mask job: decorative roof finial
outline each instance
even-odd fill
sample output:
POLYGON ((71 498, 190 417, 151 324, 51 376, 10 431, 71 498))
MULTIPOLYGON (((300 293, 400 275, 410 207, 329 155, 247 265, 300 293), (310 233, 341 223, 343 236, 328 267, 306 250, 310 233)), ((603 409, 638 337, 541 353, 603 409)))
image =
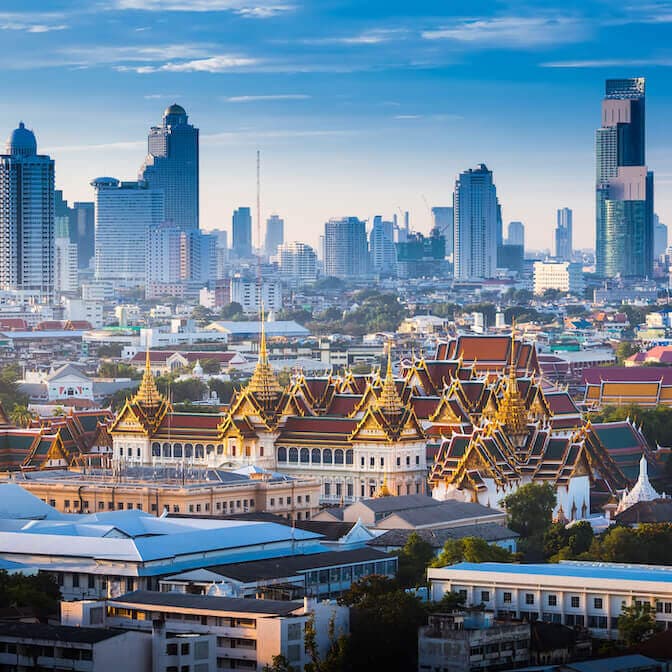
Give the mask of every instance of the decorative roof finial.
POLYGON ((393 376, 392 367, 392 342, 390 338, 388 341, 388 349, 387 366, 385 378, 383 382, 382 389, 378 401, 379 408, 387 415, 397 415, 401 413, 403 409, 403 403, 397 391, 396 384, 393 376))
POLYGON ((145 367, 139 388, 134 396, 133 401, 142 405, 150 407, 158 406, 165 400, 158 390, 151 368, 150 350, 148 342, 146 352, 146 358, 145 367))

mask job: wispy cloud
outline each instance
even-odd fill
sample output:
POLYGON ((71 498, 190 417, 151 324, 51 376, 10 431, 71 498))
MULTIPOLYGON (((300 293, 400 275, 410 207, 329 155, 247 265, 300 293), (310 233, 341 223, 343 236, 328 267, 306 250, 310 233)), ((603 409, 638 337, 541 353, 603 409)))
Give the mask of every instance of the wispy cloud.
POLYGON ((132 71, 141 74, 149 74, 159 72, 190 73, 198 72, 211 73, 220 73, 256 65, 260 63, 258 59, 232 55, 218 55, 205 58, 194 59, 181 62, 168 62, 158 65, 118 65, 114 68, 121 72, 132 71))
POLYGON ((272 94, 268 95, 251 95, 233 96, 224 98, 225 101, 231 103, 244 103, 255 102, 274 101, 297 100, 303 100, 310 99, 311 96, 304 94, 272 94))
POLYGON ((296 6, 279 2, 272 1, 251 3, 244 0, 112 0, 110 8, 118 10, 132 10, 154 12, 215 12, 228 11, 247 18, 265 19, 294 10, 296 6))
POLYGON ((141 65, 185 59, 195 59, 207 56, 213 45, 203 44, 175 43, 177 44, 159 44, 152 46, 101 46, 97 48, 83 47, 74 47, 61 49, 58 53, 63 64, 93 67, 99 65, 134 64, 141 65))
POLYGON ((337 36, 330 36, 304 39, 301 42, 308 45, 327 45, 331 44, 350 45, 374 45, 389 42, 396 39, 399 39, 408 32, 404 29, 372 29, 351 35, 337 36))
POLYGON ((420 34, 426 40, 448 40, 462 45, 481 49, 520 48, 532 48, 555 44, 578 42, 584 39, 589 32, 586 22, 572 17, 511 17, 488 18, 465 20, 452 25, 424 31, 420 34))
POLYGON ((181 94, 166 94, 157 93, 153 94, 147 94, 142 97, 146 100, 175 100, 182 97, 181 94))
POLYGON ((44 33, 54 31, 66 30, 69 26, 64 21, 64 15, 58 13, 6 12, 0 12, 0 30, 7 31, 18 31, 30 33, 44 33))
POLYGON ((621 67, 672 67, 672 58, 654 58, 650 59, 597 59, 575 60, 555 61, 545 62, 540 64, 541 67, 552 68, 598 68, 621 67))
POLYGON ((415 120, 423 118, 424 115, 416 114, 398 114, 393 117, 394 119, 401 120, 415 120))

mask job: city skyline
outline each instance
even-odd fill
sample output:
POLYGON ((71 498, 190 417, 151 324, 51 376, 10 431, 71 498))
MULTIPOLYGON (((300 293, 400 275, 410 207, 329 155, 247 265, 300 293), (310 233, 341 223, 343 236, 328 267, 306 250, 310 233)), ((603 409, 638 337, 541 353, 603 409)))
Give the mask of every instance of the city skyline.
POLYGON ((670 14, 667 3, 647 3, 646 7, 606 7, 600 3, 547 3, 535 9, 518 2, 492 8, 489 3, 474 3, 465 11, 428 2, 422 14, 396 3, 358 7, 353 3, 279 4, 202 0, 195 11, 183 11, 190 5, 175 1, 108 0, 91 12, 76 1, 41 3, 41 13, 21 11, 18 2, 7 2, 0 26, 7 48, 1 60, 14 95, 0 108, 0 121, 8 133, 22 118, 57 164, 56 183, 70 202, 91 200, 90 179, 103 174, 131 180, 144 154, 144 134, 167 104, 184 105, 202 134, 201 177, 201 225, 204 230, 223 226, 237 206, 255 204, 255 151, 262 150, 262 222, 275 210, 286 219, 286 239, 302 239, 315 246, 323 223, 332 216, 355 216, 366 219, 410 209, 412 226, 427 234, 432 223, 428 206, 447 206, 453 181, 464 167, 484 162, 497 174, 504 221, 519 220, 525 224, 530 247, 551 247, 556 209, 569 206, 574 210, 577 248, 594 245, 593 134, 600 118, 594 107, 607 77, 646 76, 648 85, 648 164, 656 174, 656 209, 663 222, 671 220, 672 202, 665 188, 672 178, 666 123, 672 104, 667 88, 670 80, 663 39, 670 14), (534 169, 542 163, 553 167, 553 176, 534 169), (627 40, 627 58, 617 45, 627 40), (316 196, 310 202, 297 196, 306 193, 316 196))

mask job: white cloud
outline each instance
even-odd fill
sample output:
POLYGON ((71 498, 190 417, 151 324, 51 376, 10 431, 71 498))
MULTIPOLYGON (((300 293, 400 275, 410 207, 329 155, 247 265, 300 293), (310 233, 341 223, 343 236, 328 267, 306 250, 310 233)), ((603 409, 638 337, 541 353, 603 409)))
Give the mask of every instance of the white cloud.
POLYGON ((206 12, 229 11, 245 17, 265 19, 296 9, 293 5, 270 1, 253 3, 245 0, 113 0, 110 6, 112 9, 165 12, 171 11, 176 12, 206 12))
POLYGON ((655 58, 653 59, 597 59, 577 60, 555 61, 540 63, 541 67, 554 68, 587 68, 630 67, 653 67, 657 66, 666 67, 672 67, 672 59, 665 59, 655 58))
POLYGON ((316 38, 311 38, 302 40, 302 44, 315 45, 326 45, 330 44, 353 45, 374 45, 389 42, 396 39, 400 39, 407 31, 403 29, 372 29, 357 34, 346 36, 335 36, 316 38))
POLYGON ((509 47, 516 48, 532 48, 546 45, 576 42, 584 39, 588 31, 585 23, 577 19, 569 17, 503 17, 488 19, 475 19, 457 22, 456 24, 422 32, 422 37, 427 40, 448 40, 464 45, 487 49, 491 48, 496 49, 509 47))
POLYGON ((394 119, 403 120, 414 120, 423 118, 423 115, 415 114, 400 114, 394 116, 394 119))
POLYGON ((63 22, 64 18, 63 14, 44 12, 46 13, 18 12, 0 12, 0 30, 11 31, 18 31, 32 33, 44 33, 54 31, 66 30, 69 26, 63 22))
POLYGON ((261 62, 257 59, 230 55, 218 55, 210 57, 190 60, 180 62, 168 62, 158 65, 119 65, 115 67, 119 72, 131 71, 141 74, 147 74, 159 72, 175 72, 179 73, 192 72, 196 72, 219 73, 243 68, 255 65, 261 62))
POLYGON ((311 96, 304 94, 272 94, 270 95, 252 95, 232 96, 224 99, 226 102, 233 103, 262 102, 267 101, 298 100, 303 100, 310 99, 311 96))
POLYGON ((142 97, 146 100, 175 100, 182 97, 181 94, 164 94, 159 93, 155 94, 147 94, 142 97))

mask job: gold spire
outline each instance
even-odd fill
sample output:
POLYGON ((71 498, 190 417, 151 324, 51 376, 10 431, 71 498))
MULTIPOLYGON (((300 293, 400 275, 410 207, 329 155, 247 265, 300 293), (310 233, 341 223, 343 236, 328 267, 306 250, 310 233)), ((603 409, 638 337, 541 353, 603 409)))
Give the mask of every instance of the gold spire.
POLYGON ((399 415, 403 410, 403 403, 398 393, 392 371, 392 361, 391 357, 392 351, 392 343, 388 340, 388 353, 386 374, 378 401, 378 408, 387 415, 399 415))
POLYGON ((527 412, 524 401, 520 395, 517 379, 514 355, 515 337, 515 320, 512 320, 511 347, 511 353, 508 378, 500 404, 497 415, 497 421, 504 426, 514 435, 525 433, 527 424, 527 412))
POLYGON ((268 359, 265 331, 264 310, 262 304, 261 313, 259 355, 258 362, 247 387, 247 391, 253 394, 256 399, 265 409, 278 400, 282 393, 282 388, 273 371, 268 359))
POLYGON ((392 494, 387 484, 387 474, 384 474, 383 483, 374 494, 374 498, 378 498, 387 497, 391 496, 392 494))
POLYGON ((157 407, 165 400, 158 390, 151 368, 150 354, 149 345, 147 345, 145 368, 140 385, 132 401, 147 407, 157 407))

